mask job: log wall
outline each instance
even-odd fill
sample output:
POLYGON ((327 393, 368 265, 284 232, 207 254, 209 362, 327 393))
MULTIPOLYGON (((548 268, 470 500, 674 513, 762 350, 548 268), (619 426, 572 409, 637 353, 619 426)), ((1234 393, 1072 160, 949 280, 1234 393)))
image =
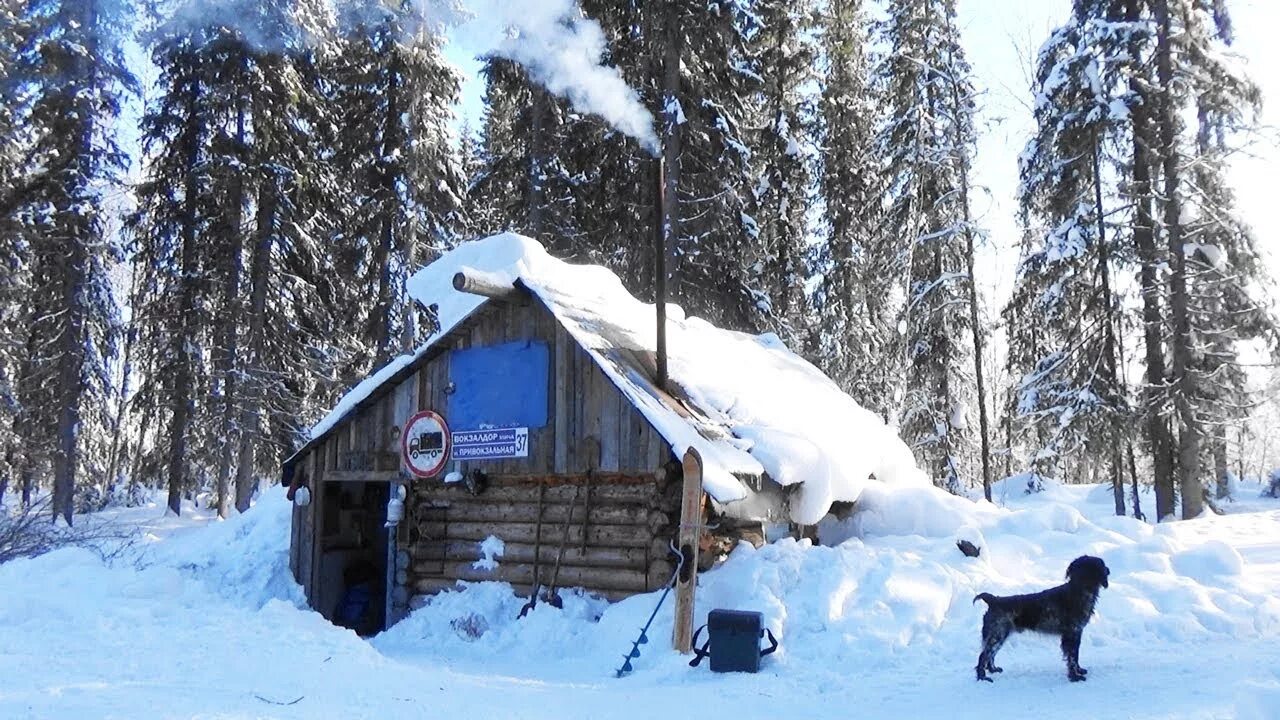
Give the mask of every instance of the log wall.
POLYGON ((563 476, 496 478, 491 486, 474 496, 460 485, 421 480, 413 484, 409 524, 407 583, 415 595, 429 594, 455 585, 457 581, 499 580, 510 583, 527 593, 537 578, 544 587, 556 579, 558 587, 582 587, 612 599, 660 588, 669 581, 673 566, 666 550, 678 522, 678 496, 672 496, 673 484, 654 476, 591 475, 569 478, 563 476), (480 544, 491 535, 502 540, 506 548, 492 571, 474 564, 483 557, 480 544), (557 578, 554 568, 558 557, 561 566, 557 578))

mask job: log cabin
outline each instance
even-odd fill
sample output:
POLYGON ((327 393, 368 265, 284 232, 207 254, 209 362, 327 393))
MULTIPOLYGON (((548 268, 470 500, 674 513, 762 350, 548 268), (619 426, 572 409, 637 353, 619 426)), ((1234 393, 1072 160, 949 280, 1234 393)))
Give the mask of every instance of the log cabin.
MULTIPOLYGON (((677 537, 682 487, 682 454, 693 444, 714 455, 714 444, 732 438, 671 383, 664 389, 655 382, 655 352, 628 338, 629 328, 601 323, 595 308, 578 309, 557 303, 563 296, 535 291, 527 283, 451 262, 446 255, 435 272, 415 275, 415 299, 430 301, 442 325, 414 354, 400 357, 352 390, 283 467, 290 487, 307 487, 308 504, 294 504, 290 567, 313 608, 333 620, 352 576, 374 575, 372 630, 387 627, 433 594, 466 581, 502 580, 526 596, 537 587, 578 588, 613 600, 668 585, 674 566, 670 547, 677 537), (424 409, 438 413, 451 437, 450 458, 430 473, 417 473, 405 448, 418 441, 403 437, 408 421, 424 409), (403 489, 403 518, 389 529, 387 505, 403 489), (491 557, 492 538, 501 542, 501 556, 491 557)), ((716 535, 763 541, 763 523, 784 520, 781 488, 756 467, 731 471, 732 481, 751 493, 721 494, 740 513, 698 498, 710 527, 702 544, 710 549, 716 535)))
POLYGON ((350 390, 283 466, 283 478, 295 500, 289 565, 314 610, 343 625, 344 596, 355 583, 367 583, 370 612, 359 625, 366 634, 389 626, 435 594, 467 582, 504 581, 524 597, 555 588, 575 588, 613 600, 662 588, 672 582, 678 546, 692 565, 704 568, 742 539, 761 544, 767 533, 815 522, 836 501, 857 499, 846 478, 888 473, 907 449, 872 437, 865 453, 821 454, 796 425, 778 427, 742 408, 802 406, 796 417, 827 419, 832 423, 879 422, 843 395, 820 371, 788 351, 775 337, 731 333, 673 310, 664 321, 672 352, 659 351, 653 306, 634 299, 608 269, 556 261, 534 240, 507 233, 460 246, 412 275, 407 293, 436 319, 436 327, 413 352, 400 356, 350 390), (821 462, 795 462, 817 453, 821 462))

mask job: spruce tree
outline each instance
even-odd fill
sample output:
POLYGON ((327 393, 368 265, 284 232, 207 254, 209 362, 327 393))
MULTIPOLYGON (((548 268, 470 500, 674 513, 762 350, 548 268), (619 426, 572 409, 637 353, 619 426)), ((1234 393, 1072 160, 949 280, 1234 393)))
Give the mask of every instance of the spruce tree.
POLYGON ((759 260, 752 268, 752 282, 767 309, 762 328, 774 331, 795 348, 801 345, 805 337, 805 280, 809 273, 806 263, 809 213, 813 198, 813 171, 812 152, 816 108, 809 94, 815 80, 814 10, 809 3, 780 0, 767 0, 758 4, 756 11, 759 27, 750 38, 749 51, 761 77, 757 107, 758 118, 752 137, 753 176, 760 178, 752 193, 749 210, 759 226, 759 260))
POLYGON ((767 294, 756 283, 756 265, 764 260, 760 219, 751 214, 753 183, 750 125, 763 80, 749 53, 749 38, 761 29, 754 6, 720 0, 711 3, 667 2, 660 18, 665 34, 658 47, 674 57, 664 57, 664 72, 675 72, 675 78, 664 79, 662 112, 669 192, 669 289, 685 310, 731 328, 755 331, 766 329, 771 308, 767 294))
POLYGON ((255 85, 255 49, 248 40, 250 16, 228 5, 234 23, 200 14, 198 6, 179 6, 148 35, 159 84, 143 119, 142 138, 149 173, 137 189, 138 207, 129 220, 134 281, 130 364, 139 370, 138 386, 126 410, 144 426, 166 428, 153 439, 136 438, 132 462, 118 461, 133 468, 131 481, 150 480, 152 473, 162 472, 169 487, 169 508, 179 513, 181 496, 212 485, 220 515, 227 515, 233 451, 240 441, 238 392, 242 363, 239 350, 244 256, 244 219, 251 166, 248 113, 255 85))
POLYGON ((1127 52, 1143 28, 1108 16, 1111 3, 1082 0, 1075 4, 1070 22, 1054 31, 1039 53, 1035 88, 1037 131, 1022 154, 1020 200, 1024 220, 1032 234, 1023 252, 1013 303, 1027 306, 1006 314, 1011 321, 1036 327, 1011 326, 1009 335, 1024 338, 1034 332, 1038 339, 1033 352, 1010 354, 1015 377, 1020 377, 1019 420, 1038 426, 1033 435, 1043 440, 1030 450, 1036 476, 1076 477, 1093 466, 1104 466, 1115 489, 1117 514, 1124 514, 1123 473, 1129 409, 1121 375, 1117 335, 1119 298, 1112 279, 1114 258, 1121 254, 1119 233, 1106 227, 1103 197, 1113 194, 1102 173, 1103 148, 1124 139, 1130 107, 1139 100, 1127 92, 1123 79, 1131 66, 1127 52))
POLYGON ((483 153, 487 164, 476 180, 476 193, 497 223, 493 230, 512 230, 526 234, 542 242, 553 255, 573 258, 586 243, 575 212, 584 201, 591 180, 575 174, 570 168, 574 148, 568 139, 575 127, 587 121, 572 111, 567 101, 552 94, 530 79, 523 68, 508 59, 490 58, 483 67, 488 105, 486 109, 483 140, 483 153))
POLYGON ((939 485, 958 492, 965 485, 968 417, 974 394, 971 348, 963 339, 973 331, 970 313, 966 311, 970 290, 966 265, 969 227, 965 218, 968 161, 973 141, 973 94, 969 86, 970 70, 960 44, 952 0, 911 0, 892 5, 877 34, 887 52, 874 74, 883 91, 886 122, 876 141, 887 183, 885 224, 898 231, 882 235, 887 247, 877 248, 877 254, 894 261, 884 270, 898 281, 901 346, 895 354, 906 372, 900 412, 904 437, 916 450, 918 458, 939 485))
POLYGON ((21 93, 23 29, 17 6, 6 5, 0 9, 0 436, 6 439, 0 443, 0 505, 4 504, 6 491, 13 486, 20 468, 23 449, 16 424, 19 409, 17 380, 23 361, 23 349, 28 317, 22 299, 29 289, 30 231, 25 205, 24 179, 30 173, 24 162, 31 143, 21 93))
POLYGON ((266 474, 295 445, 298 432, 304 425, 311 388, 332 376, 318 340, 331 329, 333 306, 318 301, 325 287, 328 257, 324 243, 329 219, 320 209, 336 201, 336 189, 308 128, 325 119, 320 110, 322 99, 314 83, 313 57, 306 47, 306 34, 313 29, 302 25, 314 9, 303 1, 294 6, 273 8, 261 20, 262 29, 281 39, 279 49, 255 51, 250 67, 251 90, 248 114, 253 140, 248 171, 255 209, 248 223, 242 314, 239 443, 235 479, 235 506, 242 512, 248 509, 260 473, 266 474))
POLYGON ((127 6, 117 2, 41 0, 24 4, 21 19, 31 29, 19 54, 23 59, 19 81, 33 98, 27 121, 33 134, 31 173, 22 194, 32 207, 31 286, 27 367, 17 380, 31 416, 23 422, 26 432, 49 432, 54 514, 72 523, 74 490, 82 469, 82 450, 95 428, 101 427, 109 381, 107 368, 115 347, 118 316, 107 273, 118 258, 118 249, 106 231, 101 201, 103 190, 114 186, 127 160, 114 141, 114 119, 119 115, 122 98, 135 84, 125 66, 119 44, 127 6))
MULTIPOLYGON (((1190 169, 1179 215, 1188 300, 1188 338, 1193 351, 1187 372, 1192 378, 1190 404, 1202 428, 1196 487, 1202 494, 1208 486, 1225 487, 1227 462, 1226 427, 1240 421, 1257 401, 1247 389, 1248 379, 1239 357, 1241 344, 1257 340, 1277 348, 1277 319, 1259 299, 1259 290, 1270 282, 1251 229, 1238 218, 1233 193, 1225 178, 1234 139, 1256 122, 1261 103, 1260 89, 1225 58, 1232 38, 1230 21, 1224 6, 1192 12, 1183 7, 1179 14, 1181 54, 1185 56, 1186 102, 1197 118, 1183 142, 1190 169)), ((1192 489, 1183 485, 1184 517, 1193 514, 1186 496, 1192 489)))
POLYGON ((217 6, 227 17, 179 9, 154 40, 162 85, 144 127, 152 161, 133 223, 135 260, 144 270, 137 301, 141 316, 138 365, 142 375, 133 411, 144 430, 162 424, 171 430, 140 441, 132 472, 146 476, 159 471, 163 455, 175 512, 181 492, 214 487, 221 513, 227 513, 234 475, 236 508, 247 510, 258 475, 273 472, 280 458, 296 446, 299 432, 330 405, 339 389, 349 384, 353 342, 347 321, 353 295, 338 272, 343 268, 331 209, 344 207, 335 158, 336 115, 326 114, 325 83, 317 56, 327 32, 321 6, 301 0, 290 4, 217 6))
POLYGON ((410 10, 363 2, 344 7, 338 24, 343 30, 320 66, 334 107, 324 110, 337 118, 333 162, 344 183, 338 233, 357 264, 352 269, 360 279, 345 289, 372 300, 360 334, 372 354, 372 365, 382 365, 398 352, 413 312, 403 287, 409 273, 452 240, 453 216, 462 206, 463 183, 459 159, 451 145, 448 126, 459 91, 459 80, 440 55, 437 39, 417 30, 423 21, 410 10))
POLYGON ((134 264, 146 270, 134 310, 145 316, 143 346, 155 370, 139 399, 156 405, 167 415, 166 442, 153 450, 163 456, 168 488, 168 508, 179 515, 183 491, 188 489, 192 475, 189 440, 196 421, 197 399, 208 394, 204 345, 210 320, 206 313, 210 269, 199 242, 209 234, 211 205, 206 161, 207 129, 219 121, 207 108, 206 44, 209 39, 202 30, 172 26, 162 31, 153 53, 162 91, 143 121, 144 150, 149 154, 148 176, 137 190, 139 207, 132 219, 134 264))
POLYGON ((890 310, 884 306, 884 268, 889 259, 876 256, 872 250, 887 248, 877 240, 880 186, 873 148, 875 109, 868 82, 869 62, 866 52, 868 20, 861 0, 837 0, 828 4, 822 18, 822 74, 825 78, 819 103, 820 185, 824 211, 822 228, 824 236, 815 263, 823 278, 814 297, 822 329, 817 351, 827 373, 862 405, 887 419, 894 383, 880 359, 888 353, 898 329, 890 310))

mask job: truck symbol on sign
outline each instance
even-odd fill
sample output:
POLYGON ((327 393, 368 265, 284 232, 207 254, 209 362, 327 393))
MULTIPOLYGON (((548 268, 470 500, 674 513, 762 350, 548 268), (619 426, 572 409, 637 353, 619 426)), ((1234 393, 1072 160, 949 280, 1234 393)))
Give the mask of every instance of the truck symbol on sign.
POLYGON ((439 431, 432 431, 428 432, 423 432, 411 440, 409 447, 411 457, 416 459, 421 455, 431 453, 437 453, 443 450, 443 433, 439 431))

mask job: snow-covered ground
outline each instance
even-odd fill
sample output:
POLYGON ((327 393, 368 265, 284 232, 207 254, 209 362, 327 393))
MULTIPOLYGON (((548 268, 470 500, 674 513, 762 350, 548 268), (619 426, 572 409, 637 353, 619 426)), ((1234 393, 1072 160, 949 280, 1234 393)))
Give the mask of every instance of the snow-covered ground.
POLYGON ((1015 487, 996 488, 1000 506, 977 504, 925 488, 893 488, 871 483, 851 519, 822 527, 826 539, 851 538, 834 547, 784 540, 758 550, 742 545, 723 566, 702 576, 698 615, 717 607, 760 610, 783 645, 757 675, 715 675, 669 650, 670 599, 660 612, 632 675, 616 680, 613 673, 657 601, 657 592, 612 605, 570 595, 561 611, 545 605, 516 621, 521 602, 503 585, 485 583, 445 596, 369 642, 306 611, 287 570, 288 506, 279 487, 266 492, 253 511, 220 523, 201 510, 179 520, 163 517, 159 507, 122 511, 118 520, 143 525, 139 545, 109 564, 84 549, 64 549, 39 558, 0 565, 0 718, 374 718, 649 718, 711 713, 735 717, 996 718, 1280 718, 1280 502, 1258 499, 1256 486, 1244 486, 1225 516, 1155 526, 1112 515, 1107 488, 1066 486, 1027 498, 1015 487), (1069 684, 1054 640, 1016 636, 999 657, 1005 672, 991 685, 973 679, 982 606, 970 603, 975 593, 1029 591, 1058 583, 1069 560, 1082 553, 1102 555, 1113 571, 1080 653, 1090 681, 1069 684), (960 537, 984 547, 980 559, 965 558, 954 546, 960 537))

